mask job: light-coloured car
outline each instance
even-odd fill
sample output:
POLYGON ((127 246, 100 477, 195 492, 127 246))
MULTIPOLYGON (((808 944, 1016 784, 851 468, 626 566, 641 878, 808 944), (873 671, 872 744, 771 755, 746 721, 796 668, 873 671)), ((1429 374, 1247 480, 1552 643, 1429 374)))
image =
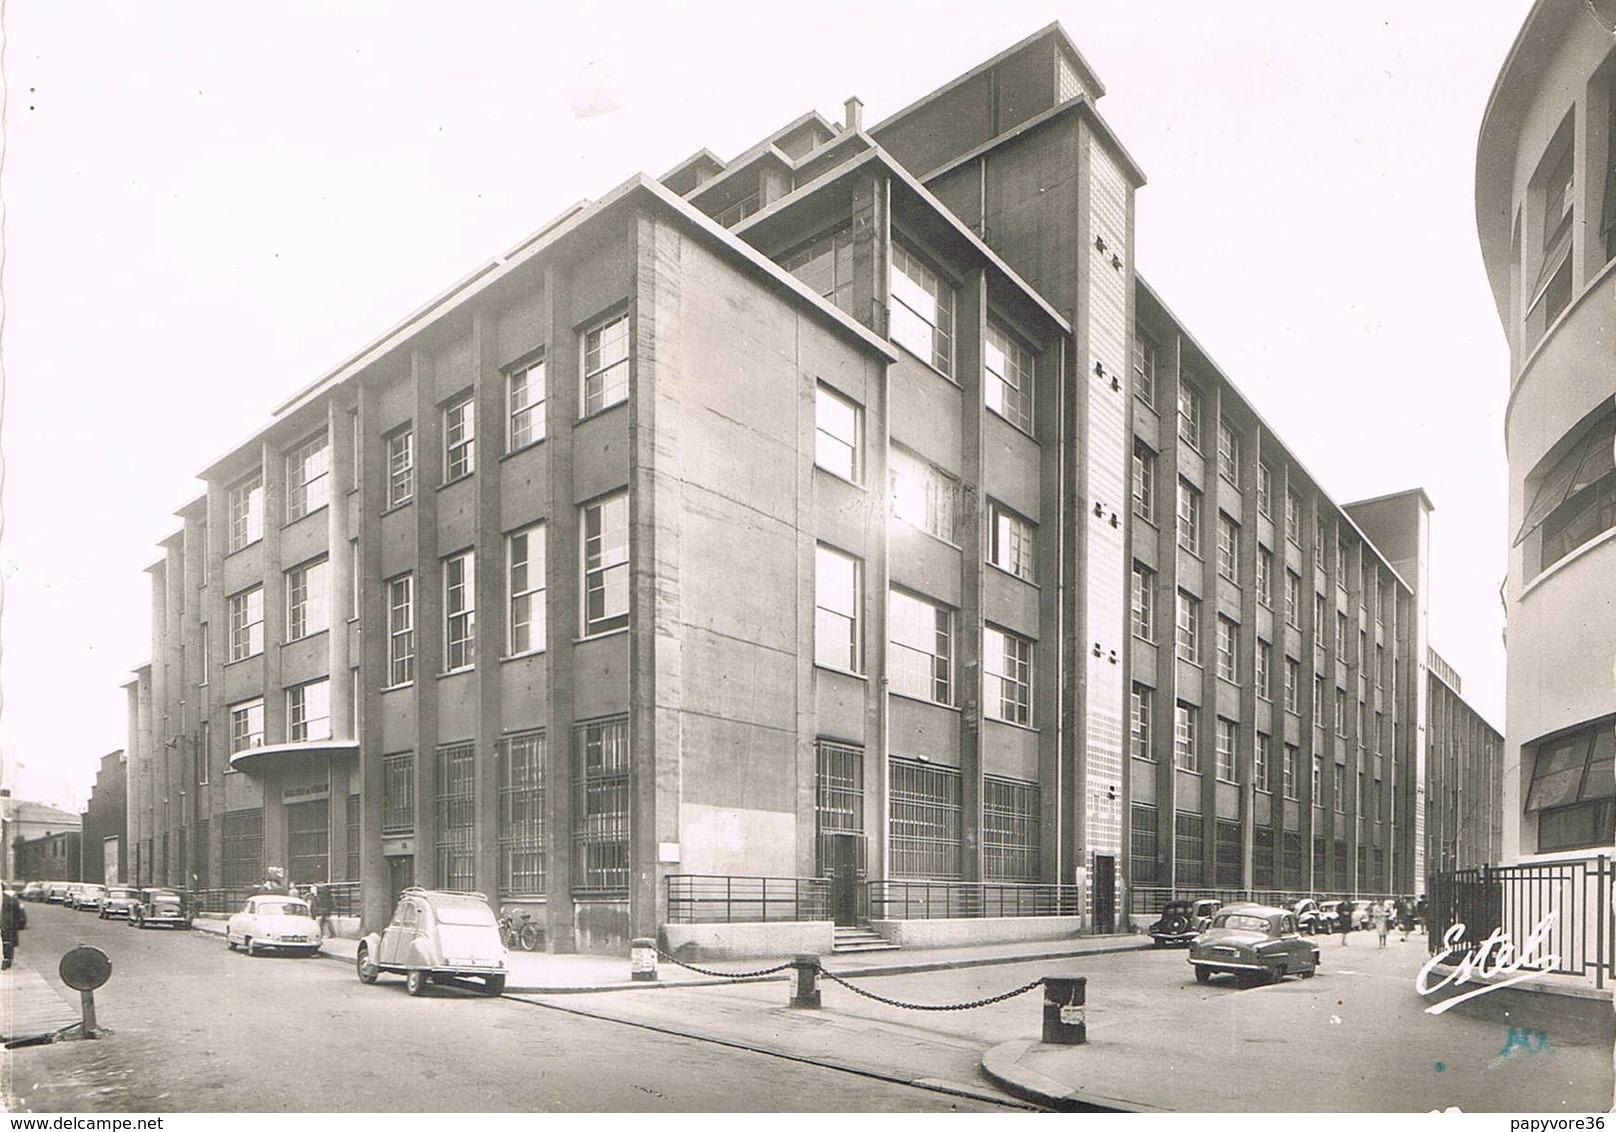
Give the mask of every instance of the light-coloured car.
POLYGON ((132 914, 135 907, 140 901, 140 891, 132 887, 114 885, 108 887, 99 907, 99 919, 120 918, 128 919, 132 914))
POLYGON ((25 884, 18 895, 21 900, 36 902, 45 900, 45 886, 39 882, 31 881, 25 884))
POLYGON ((155 926, 179 927, 188 930, 191 926, 191 917, 186 907, 185 901, 177 891, 165 888, 146 888, 140 890, 140 900, 131 911, 128 923, 132 926, 142 929, 155 926))
POLYGON ((65 904, 68 892, 69 886, 66 882, 51 881, 45 884, 45 902, 55 904, 65 904))
POLYGON ((1236 904, 1222 909, 1213 919, 1210 927, 1192 942, 1189 958, 1198 982, 1207 983, 1215 974, 1231 974, 1239 981, 1260 981, 1275 983, 1288 974, 1311 979, 1322 960, 1318 946, 1300 935, 1293 911, 1257 904, 1236 904))
POLYGON ((508 955, 493 911, 481 893, 434 891, 412 887, 403 891, 391 921, 383 932, 366 935, 359 943, 355 960, 359 980, 370 985, 384 972, 405 975, 408 993, 422 995, 429 984, 447 984, 465 976, 479 979, 486 994, 502 995, 506 984, 508 955))
POLYGON ((302 899, 285 895, 261 894, 249 898, 241 911, 231 916, 227 923, 225 937, 229 950, 244 949, 247 955, 254 956, 267 951, 290 951, 307 956, 318 953, 321 945, 321 933, 318 923, 311 917, 309 904, 302 899))
POLYGON ((99 911, 101 904, 106 892, 105 886, 97 883, 85 883, 80 886, 77 892, 73 894, 72 905, 76 910, 85 911, 99 911))

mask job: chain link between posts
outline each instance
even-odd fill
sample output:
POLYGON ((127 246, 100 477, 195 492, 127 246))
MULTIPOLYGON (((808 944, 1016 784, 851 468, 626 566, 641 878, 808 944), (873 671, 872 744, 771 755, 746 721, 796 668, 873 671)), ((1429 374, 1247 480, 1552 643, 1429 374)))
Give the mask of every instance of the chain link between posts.
POLYGON ((1041 978, 1009 991, 977 1000, 956 1004, 920 1004, 906 1002, 875 994, 839 977, 820 966, 819 971, 826 978, 859 995, 890 1006, 906 1009, 924 1011, 959 1011, 987 1006, 1019 996, 1044 985, 1045 980, 1041 978))
POLYGON ((705 976, 736 979, 757 978, 790 969, 794 965, 789 961, 772 967, 746 972, 731 972, 706 969, 681 961, 657 947, 657 954, 662 958, 678 966, 705 976))

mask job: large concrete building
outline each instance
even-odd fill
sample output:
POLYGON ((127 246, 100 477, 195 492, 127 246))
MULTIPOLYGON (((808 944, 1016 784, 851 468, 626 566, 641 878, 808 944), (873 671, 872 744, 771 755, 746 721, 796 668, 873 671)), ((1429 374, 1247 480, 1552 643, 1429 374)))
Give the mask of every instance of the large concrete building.
POLYGON ((1482 251, 1511 356, 1506 432, 1512 545, 1504 597, 1507 610, 1507 736, 1503 781, 1504 859, 1531 862, 1610 849, 1616 841, 1616 467, 1616 31, 1616 2, 1569 3, 1541 1, 1532 8, 1493 89, 1478 143, 1476 199, 1482 251))
POLYGON ((1327 494, 1134 269, 1133 198, 1144 177, 1095 108, 1104 88, 1062 29, 1051 25, 869 129, 854 98, 837 124, 807 113, 727 163, 703 149, 657 180, 642 175, 552 221, 280 406, 269 423, 203 473, 206 485, 153 567, 153 658, 130 685, 130 852, 137 877, 237 889, 279 864, 297 881, 358 882, 372 924, 406 883, 480 889, 501 903, 533 903, 555 948, 611 948, 673 922, 727 915, 889 922, 1039 910, 1107 931, 1176 888, 1382 894, 1422 886, 1428 665, 1422 578, 1429 507, 1422 494, 1342 507, 1327 494), (754 877, 777 878, 767 908, 754 877))

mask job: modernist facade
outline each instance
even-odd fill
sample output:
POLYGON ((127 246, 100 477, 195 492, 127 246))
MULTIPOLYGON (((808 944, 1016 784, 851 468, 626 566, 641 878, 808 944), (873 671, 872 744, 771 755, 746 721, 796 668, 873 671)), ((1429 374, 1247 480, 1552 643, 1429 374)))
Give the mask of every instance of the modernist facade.
POLYGON ((1616 462, 1616 32, 1616 6, 1606 0, 1584 4, 1544 3, 1535 4, 1493 89, 1477 147, 1477 219, 1483 254, 1512 359, 1506 426, 1512 544, 1505 595, 1508 621, 1508 729, 1503 780, 1504 858, 1533 861, 1610 849, 1616 841, 1616 462))
POLYGON ((889 883, 1074 885, 1087 923, 1103 931, 1127 916, 1126 891, 1189 886, 1383 893, 1419 887, 1427 666, 1423 602, 1352 510, 1330 500, 1133 269, 1133 194, 1144 178, 1093 106, 1104 88, 1062 30, 1052 25, 870 129, 853 98, 840 125, 808 113, 727 163, 703 150, 658 180, 638 176, 512 248, 279 408, 270 424, 215 465, 154 566, 153 660, 129 686, 131 854, 138 878, 239 888, 279 864, 297 881, 360 880, 372 923, 404 883, 480 889, 498 902, 533 902, 557 948, 611 948, 666 921, 670 877, 854 875, 889 883))

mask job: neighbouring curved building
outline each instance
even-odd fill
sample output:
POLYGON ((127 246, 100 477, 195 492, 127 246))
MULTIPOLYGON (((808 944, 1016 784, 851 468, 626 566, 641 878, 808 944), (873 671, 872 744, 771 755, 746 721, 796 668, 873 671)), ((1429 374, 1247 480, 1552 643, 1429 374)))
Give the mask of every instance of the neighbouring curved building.
POLYGON ((1532 9, 1492 91, 1477 146, 1477 220, 1483 256, 1512 356, 1506 428, 1511 548, 1504 597, 1508 620, 1507 728, 1503 796, 1505 859, 1531 861, 1609 849, 1616 838, 1616 479, 1616 32, 1616 0, 1541 0, 1532 9))

